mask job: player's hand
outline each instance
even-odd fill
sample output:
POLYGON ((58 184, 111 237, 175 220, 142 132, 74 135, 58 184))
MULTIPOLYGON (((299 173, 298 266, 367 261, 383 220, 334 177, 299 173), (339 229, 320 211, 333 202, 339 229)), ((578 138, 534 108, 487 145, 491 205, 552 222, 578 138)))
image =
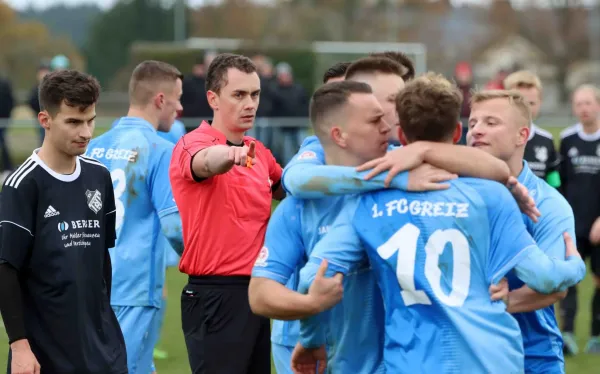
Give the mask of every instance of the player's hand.
POLYGON ((335 274, 334 276, 329 278, 325 276, 327 270, 328 264, 327 260, 323 260, 317 271, 315 278, 307 292, 310 297, 315 310, 318 313, 329 309, 338 303, 342 299, 343 293, 343 275, 340 273, 335 274))
POLYGON ((11 344, 11 353, 12 357, 11 364, 11 374, 40 374, 41 368, 26 339, 22 339, 11 344))
POLYGON ((517 203, 522 213, 526 214, 529 217, 535 222, 538 223, 538 217, 542 216, 537 208, 534 199, 530 196, 528 191, 526 187, 520 183, 518 181, 516 178, 511 176, 508 181, 507 186, 511 192, 517 203))
POLYGON ((589 239, 591 243, 596 245, 600 243, 600 217, 598 217, 595 221, 590 231, 589 238, 589 239))
POLYGON ((384 182, 385 187, 389 187, 392 180, 395 176, 404 171, 411 170, 415 168, 423 163, 425 150, 417 144, 398 148, 388 152, 384 156, 367 162, 357 167, 357 171, 362 171, 371 170, 363 179, 369 180, 382 173, 388 170, 388 175, 384 182))
POLYGON ((566 251, 565 256, 567 259, 572 256, 575 256, 581 258, 581 256, 575 244, 570 236, 567 232, 563 232, 563 236, 566 248, 566 251))
POLYGON ((298 342, 292 354, 291 365, 294 374, 313 374, 317 373, 322 374, 324 373, 327 365, 327 354, 324 346, 313 349, 305 348, 298 342))
POLYGON ((489 288, 489 292, 493 301, 502 300, 508 306, 508 301, 509 289, 508 282, 506 278, 502 278, 497 285, 492 284, 489 288))
POLYGON ((440 183, 458 178, 458 176, 445 170, 437 168, 431 165, 425 163, 409 171, 407 190, 410 191, 422 191, 445 190, 451 186, 447 183, 440 183))
POLYGON ((234 165, 246 166, 250 167, 256 163, 255 156, 255 148, 256 146, 254 141, 252 141, 249 146, 240 146, 242 147, 234 146, 230 146, 228 156, 228 161, 234 165))

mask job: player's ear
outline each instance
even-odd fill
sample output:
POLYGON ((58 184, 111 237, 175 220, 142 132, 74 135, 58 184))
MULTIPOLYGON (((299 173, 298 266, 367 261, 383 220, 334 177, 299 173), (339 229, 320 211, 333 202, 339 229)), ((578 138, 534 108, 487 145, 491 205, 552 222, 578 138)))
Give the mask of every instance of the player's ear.
POLYGON ((458 121, 453 135, 453 144, 457 144, 461 139, 462 135, 462 125, 460 121, 458 121))
POLYGON ((48 130, 50 127, 51 117, 49 113, 45 110, 38 112, 38 120, 41 126, 46 130, 48 130))
POLYGON ((207 99, 210 106, 213 110, 218 110, 219 105, 218 94, 213 91, 209 90, 208 90, 206 94, 207 95, 207 99))
POLYGON ((333 126, 330 131, 330 136, 333 142, 344 149, 347 145, 347 140, 346 142, 347 135, 343 130, 343 129, 337 126, 333 126))
POLYGON ((519 128, 519 130, 517 138, 517 145, 520 146, 524 146, 527 142, 529 138, 530 132, 530 126, 523 126, 519 128))
POLYGON ((161 110, 164 105, 165 101, 165 97, 164 93, 160 92, 156 94, 154 98, 154 105, 161 110))
POLYGON ((401 144, 401 145, 405 146, 409 143, 408 142, 404 133, 401 126, 399 126, 398 131, 398 137, 401 144))

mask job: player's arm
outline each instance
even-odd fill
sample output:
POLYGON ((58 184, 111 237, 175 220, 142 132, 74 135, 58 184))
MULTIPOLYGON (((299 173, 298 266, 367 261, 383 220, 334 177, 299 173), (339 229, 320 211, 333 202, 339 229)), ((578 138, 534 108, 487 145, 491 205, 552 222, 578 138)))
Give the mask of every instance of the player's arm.
MULTIPOLYGON (((572 209, 564 199, 555 199, 553 200, 545 200, 540 208, 547 212, 542 220, 533 226, 532 236, 540 249, 544 250, 549 257, 560 259, 565 258, 566 248, 562 233, 567 232, 573 239, 575 236, 574 219, 572 209)), ((508 311, 511 313, 530 312, 550 306, 563 299, 566 295, 566 291, 544 294, 536 292, 526 285, 518 289, 512 290, 509 294, 508 311)))
POLYGON ((568 179, 568 166, 570 159, 567 154, 567 146, 565 143, 565 139, 561 139, 559 147, 559 163, 558 168, 561 184, 559 189, 566 198, 566 189, 568 185, 569 180, 568 179))
MULTIPOLYGON (((306 139, 298 153, 294 157, 286 166, 283 172, 282 183, 286 191, 291 195, 299 198, 310 199, 322 198, 326 196, 357 193, 381 189, 385 187, 384 182, 387 172, 368 180, 364 180, 368 172, 360 172, 352 167, 325 165, 325 160, 323 148, 316 137, 312 136, 306 139)), ((392 180, 391 187, 406 190, 408 187, 409 173, 401 173, 392 180)), ((448 172, 438 177, 439 181, 447 180, 453 178, 448 172)))
MULTIPOLYGON (((356 206, 356 202, 345 205, 344 211, 340 212, 338 218, 324 238, 319 241, 313 250, 307 264, 300 272, 299 292, 303 293, 307 291, 316 278, 323 261, 327 261, 329 266, 324 275, 330 277, 345 275, 355 270, 368 259, 364 251, 359 237, 353 226, 352 222, 356 206)), ((325 333, 323 320, 326 316, 322 313, 309 318, 302 320, 300 326, 300 344, 305 348, 318 348, 324 344, 325 333)))
POLYGON ((264 247, 261 250, 253 268, 249 289, 249 300, 252 311, 256 314, 271 318, 282 320, 295 320, 307 317, 323 310, 324 300, 312 294, 304 295, 286 287, 292 275, 305 260, 305 248, 302 240, 301 205, 297 200, 290 198, 283 201, 276 209, 268 224, 264 247))
POLYGON ((531 288, 538 292, 546 294, 565 290, 581 281, 585 275, 585 265, 571 240, 565 240, 567 248, 567 260, 551 258, 540 249, 528 232, 516 203, 506 188, 499 185, 494 185, 481 194, 487 204, 491 236, 488 269, 491 283, 497 283, 506 273, 514 268, 515 275, 531 288))
POLYGON ((105 284, 108 300, 110 300, 112 287, 112 264, 109 249, 114 247, 116 243, 116 208, 112 180, 108 170, 106 170, 105 194, 106 198, 105 209, 105 253, 103 267, 103 276, 105 284))
POLYGON ((487 153, 478 149, 465 146, 421 141, 413 143, 407 146, 397 148, 389 152, 384 156, 361 165, 357 170, 362 171, 370 170, 366 177, 368 179, 376 177, 388 171, 385 181, 386 186, 390 184, 393 178, 401 172, 415 168, 423 163, 427 163, 436 167, 458 175, 493 180, 505 184, 510 176, 510 171, 506 163, 487 153))
POLYGON ((19 352, 19 362, 27 361, 28 365, 35 361, 27 340, 23 314, 23 305, 20 281, 21 269, 26 266, 29 257, 34 243, 35 213, 37 209, 37 192, 35 184, 30 178, 15 184, 13 179, 9 177, 4 184, 0 198, 0 311, 13 354, 13 362, 16 357, 15 352, 19 352))
POLYGON ((283 171, 281 167, 269 149, 263 146, 261 158, 264 158, 268 165, 269 177, 272 182, 272 198, 278 201, 284 200, 286 194, 282 184, 282 175, 283 171))
POLYGON ((154 208, 160 220, 161 230, 162 233, 176 252, 180 255, 183 253, 183 247, 182 224, 178 208, 173 197, 171 187, 169 180, 169 166, 173 147, 169 144, 161 142, 158 150, 151 155, 150 160, 149 172, 147 180, 147 187, 154 208))
POLYGON ((254 157, 254 143, 250 143, 250 147, 245 146, 239 147, 235 146, 217 145, 212 145, 197 152, 192 158, 191 168, 195 176, 200 179, 204 179, 209 178, 215 175, 227 173, 234 165, 246 165, 247 157, 254 157))

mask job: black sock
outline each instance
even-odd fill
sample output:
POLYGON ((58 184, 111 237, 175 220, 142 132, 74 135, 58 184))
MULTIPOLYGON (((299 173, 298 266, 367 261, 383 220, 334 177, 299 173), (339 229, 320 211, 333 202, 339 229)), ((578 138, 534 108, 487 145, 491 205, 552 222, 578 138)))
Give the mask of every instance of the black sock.
POLYGON ((593 337, 597 337, 600 336, 600 288, 597 287, 594 294, 592 308, 592 330, 591 332, 593 337))
POLYGON ((560 305, 562 324, 562 331, 566 333, 574 333, 575 326, 575 320, 577 309, 577 287, 570 287, 568 291, 567 295, 564 300, 561 301, 560 305))

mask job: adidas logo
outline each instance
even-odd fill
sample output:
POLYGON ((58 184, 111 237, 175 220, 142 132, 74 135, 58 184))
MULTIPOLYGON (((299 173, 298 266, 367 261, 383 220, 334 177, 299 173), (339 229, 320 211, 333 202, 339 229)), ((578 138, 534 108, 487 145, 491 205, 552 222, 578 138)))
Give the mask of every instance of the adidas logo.
POLYGON ((60 214, 59 211, 55 210, 55 208, 54 208, 50 205, 47 209, 44 215, 44 218, 47 218, 59 215, 60 214))

